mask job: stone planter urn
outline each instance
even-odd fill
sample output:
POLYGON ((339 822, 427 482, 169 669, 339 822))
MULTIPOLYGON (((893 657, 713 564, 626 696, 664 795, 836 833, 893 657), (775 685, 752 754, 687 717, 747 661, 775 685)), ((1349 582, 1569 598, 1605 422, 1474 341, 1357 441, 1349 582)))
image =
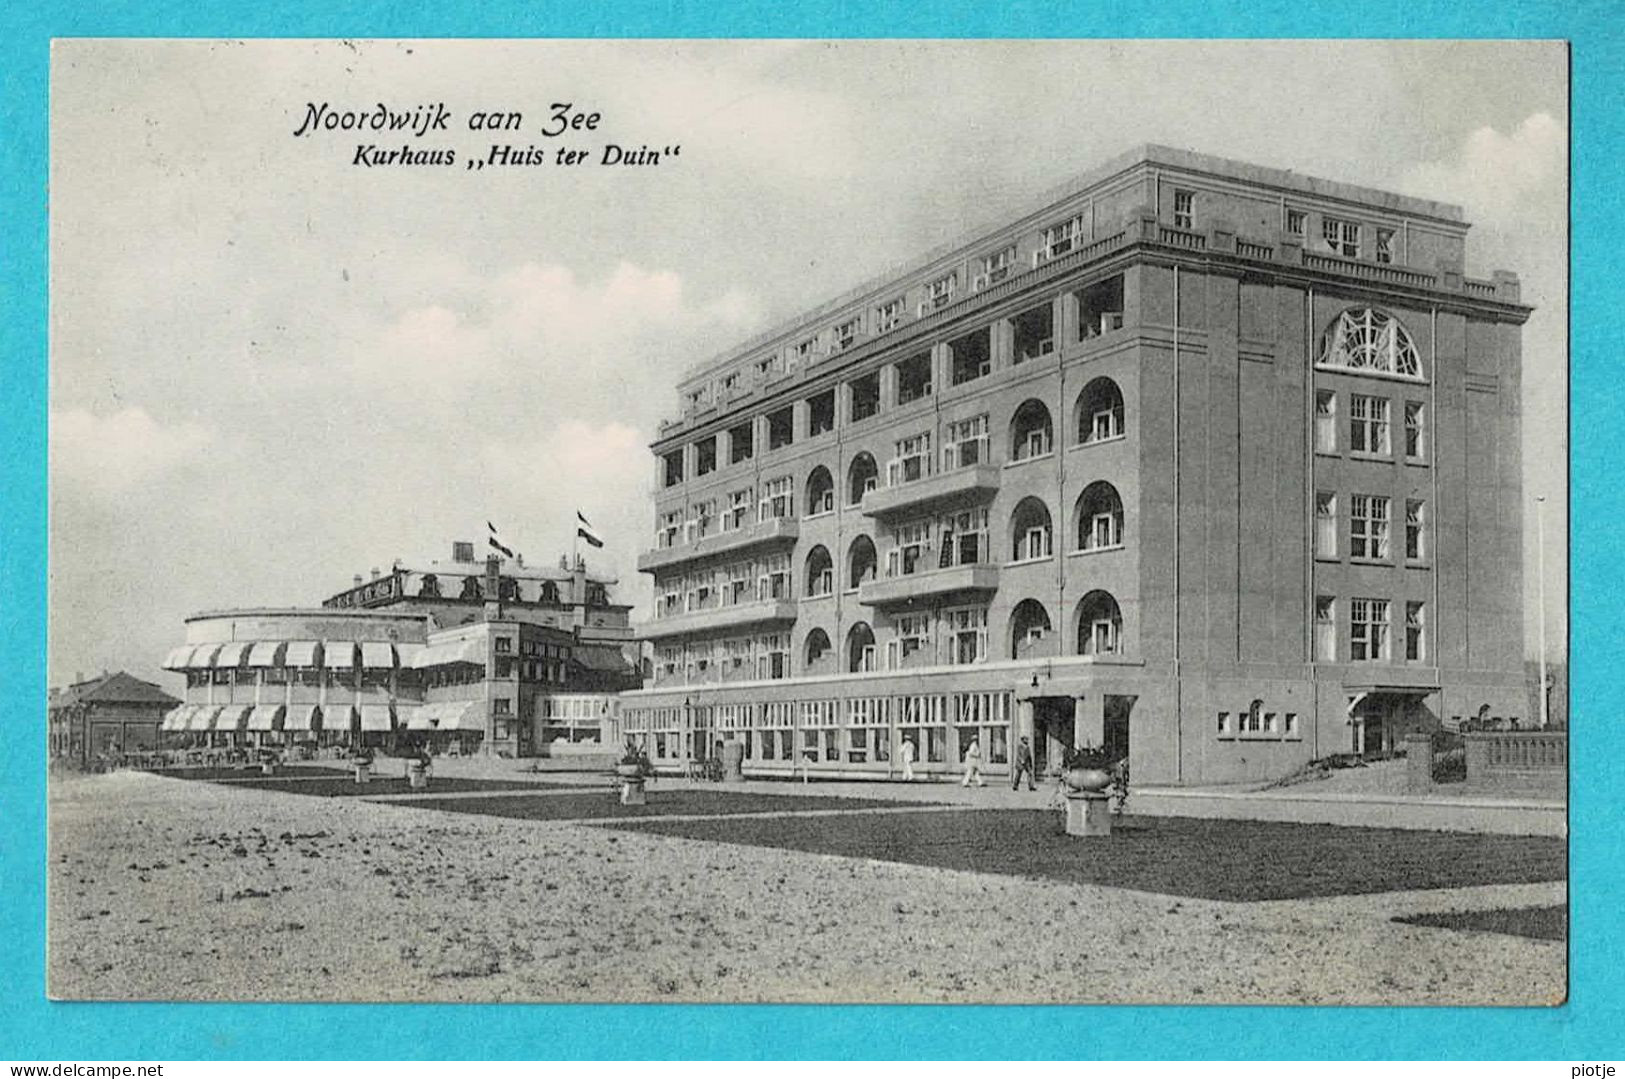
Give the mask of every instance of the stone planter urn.
POLYGON ((353 765, 354 781, 357 784, 367 784, 371 777, 371 762, 356 761, 353 765))
POLYGON ((1083 768, 1073 768, 1063 773, 1063 781, 1070 790, 1076 792, 1103 792, 1110 786, 1112 781, 1109 773, 1103 769, 1083 768))
POLYGON ((623 779, 642 779, 642 770, 640 765, 635 763, 617 763, 615 766, 615 773, 623 779))
POLYGON ((426 789, 428 785, 428 766, 423 760, 411 760, 407 766, 407 776, 409 789, 426 789))
POLYGON ((620 798, 620 804, 630 806, 647 804, 644 778, 640 775, 635 777, 621 777, 620 798))
POLYGON ((276 773, 276 761, 267 759, 261 762, 261 771, 263 776, 274 776, 276 773))

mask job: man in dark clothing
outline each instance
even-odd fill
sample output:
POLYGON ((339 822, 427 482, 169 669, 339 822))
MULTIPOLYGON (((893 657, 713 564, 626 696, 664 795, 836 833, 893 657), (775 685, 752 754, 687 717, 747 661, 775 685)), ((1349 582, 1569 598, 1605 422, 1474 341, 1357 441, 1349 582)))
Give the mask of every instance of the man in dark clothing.
POLYGON ((1021 737, 1016 751, 1015 766, 1012 776, 1012 791, 1018 788, 1022 774, 1026 773, 1029 791, 1036 790, 1034 779, 1034 764, 1032 752, 1028 738, 1021 737))

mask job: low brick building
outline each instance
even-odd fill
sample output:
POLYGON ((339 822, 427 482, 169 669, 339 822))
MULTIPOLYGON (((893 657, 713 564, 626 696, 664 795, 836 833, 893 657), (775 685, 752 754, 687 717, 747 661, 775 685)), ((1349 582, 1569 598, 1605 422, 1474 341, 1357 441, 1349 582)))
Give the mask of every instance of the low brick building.
POLYGON ((50 759, 85 764, 99 756, 156 748, 159 740, 159 728, 165 713, 182 703, 156 685, 120 671, 52 690, 48 700, 48 738, 50 759))

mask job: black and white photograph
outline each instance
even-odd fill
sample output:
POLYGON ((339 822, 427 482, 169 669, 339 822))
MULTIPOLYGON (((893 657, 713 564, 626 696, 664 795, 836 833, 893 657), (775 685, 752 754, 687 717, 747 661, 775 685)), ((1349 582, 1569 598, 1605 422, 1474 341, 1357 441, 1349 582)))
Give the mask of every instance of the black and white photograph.
POLYGON ((1560 40, 186 40, 57 39, 50 67, 48 993, 59 1001, 1556 1005, 1568 999, 1569 54, 1560 40))

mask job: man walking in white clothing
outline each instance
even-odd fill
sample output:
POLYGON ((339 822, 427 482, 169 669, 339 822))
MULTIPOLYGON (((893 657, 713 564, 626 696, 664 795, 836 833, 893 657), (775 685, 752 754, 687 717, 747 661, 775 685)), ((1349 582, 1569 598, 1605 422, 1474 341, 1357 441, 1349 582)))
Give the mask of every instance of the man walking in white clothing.
POLYGON ((969 787, 973 782, 978 786, 986 786, 981 774, 981 753, 979 739, 973 739, 965 750, 963 755, 964 771, 962 786, 969 787))
POLYGON ((913 763, 915 759, 915 747, 912 740, 905 738, 902 742, 901 750, 902 772, 902 780, 906 782, 912 782, 914 778, 913 763))

